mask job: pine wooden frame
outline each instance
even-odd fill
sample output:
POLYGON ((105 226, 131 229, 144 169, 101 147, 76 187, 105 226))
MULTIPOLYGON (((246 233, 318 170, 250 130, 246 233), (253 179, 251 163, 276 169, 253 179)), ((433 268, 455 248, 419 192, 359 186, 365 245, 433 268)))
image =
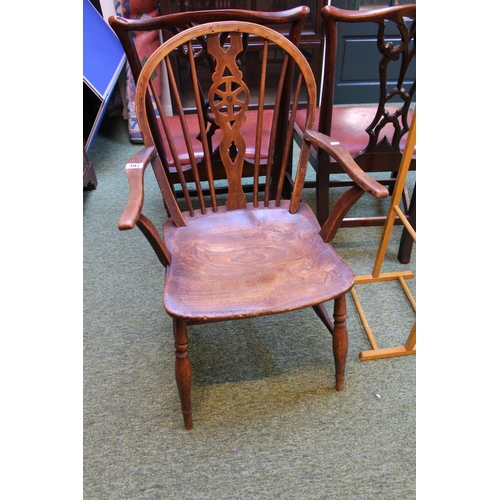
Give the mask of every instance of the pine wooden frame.
MULTIPOLYGON (((414 278, 414 273, 410 271, 383 273, 381 271, 387 248, 396 217, 398 216, 413 239, 416 243, 416 232, 403 214, 399 205, 405 185, 416 141, 416 111, 414 111, 413 117, 395 185, 374 265, 371 275, 364 275, 355 277, 355 285, 398 280, 414 311, 416 312, 416 303, 405 281, 414 278)), ((368 322, 357 293, 353 286, 351 293, 364 328, 371 345, 372 349, 360 352, 359 357, 361 361, 416 354, 416 320, 414 323, 404 345, 390 348, 379 348, 368 322)))

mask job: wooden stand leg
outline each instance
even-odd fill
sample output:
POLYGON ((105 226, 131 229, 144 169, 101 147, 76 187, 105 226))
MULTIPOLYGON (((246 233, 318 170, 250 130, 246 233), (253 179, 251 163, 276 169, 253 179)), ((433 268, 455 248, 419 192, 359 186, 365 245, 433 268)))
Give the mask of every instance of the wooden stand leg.
POLYGON ((416 354, 416 323, 414 323, 411 331, 406 341, 404 346, 393 347, 389 348, 376 349, 365 351, 360 352, 359 357, 360 361, 379 359, 393 357, 397 357, 416 354))
POLYGON ((336 391, 343 391, 344 389, 345 368, 348 349, 348 336, 346 318, 347 318, 346 309, 346 299, 345 294, 336 298, 334 302, 334 328, 332 338, 333 353, 335 362, 336 380, 336 391))
POLYGON ((174 318, 174 330, 176 357, 175 368, 175 373, 182 409, 185 429, 189 430, 193 428, 191 402, 191 390, 192 376, 191 367, 188 355, 188 346, 187 325, 185 320, 174 318))
MULTIPOLYGON (((364 351, 360 352, 359 357, 361 361, 416 354, 416 321, 404 345, 404 346, 385 348, 378 347, 364 312, 355 288, 353 286, 351 293, 357 310, 368 338, 371 345, 371 350, 364 351)), ((414 278, 413 272, 404 271, 403 272, 387 273, 379 274, 377 278, 371 276, 358 276, 355 280, 355 284, 362 284, 394 280, 398 280, 402 287, 414 311, 416 312, 416 303, 404 279, 414 278)))

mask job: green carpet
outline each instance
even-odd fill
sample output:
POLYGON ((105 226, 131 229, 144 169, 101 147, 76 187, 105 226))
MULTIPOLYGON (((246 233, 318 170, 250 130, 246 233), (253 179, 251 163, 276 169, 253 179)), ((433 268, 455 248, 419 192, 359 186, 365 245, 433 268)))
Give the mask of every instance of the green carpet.
MULTIPOLYGON (((403 500, 416 498, 416 356, 360 362, 357 355, 370 347, 350 295, 348 299, 349 348, 345 390, 338 394, 334 388, 334 368, 330 335, 311 309, 281 315, 190 328, 190 354, 193 370, 193 431, 184 431, 175 380, 172 325, 162 306, 163 268, 140 231, 118 232, 117 223, 129 195, 123 164, 140 146, 129 143, 126 122, 120 119, 105 120, 89 154, 98 178, 98 189, 83 193, 84 291, 84 494, 85 500, 214 499, 357 499, 403 500)), ((398 283, 388 283, 356 287, 380 348, 404 344, 415 316, 398 283)), ((358 275, 371 272, 382 228, 341 229, 332 243, 358 275)), ((146 172, 146 214, 159 226, 166 214, 151 169, 146 172)), ((415 270, 415 247, 410 264, 401 266, 396 257, 402 227, 395 227, 382 271, 415 270)), ((354 210, 375 210, 385 215, 387 201, 374 201, 365 195, 354 210)), ((416 298, 416 279, 407 282, 416 298)), ((315 194, 308 192, 305 197, 313 206, 315 194)))

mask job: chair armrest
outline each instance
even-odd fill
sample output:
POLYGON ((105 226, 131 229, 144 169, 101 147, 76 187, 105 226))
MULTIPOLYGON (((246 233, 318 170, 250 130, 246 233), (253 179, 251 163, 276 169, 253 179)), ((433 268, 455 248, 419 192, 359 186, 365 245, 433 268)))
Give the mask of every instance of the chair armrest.
POLYGON ((322 133, 306 129, 304 138, 317 147, 320 147, 336 160, 337 162, 349 176, 352 180, 366 192, 370 193, 376 198, 385 198, 389 196, 389 190, 383 186, 363 171, 356 163, 353 158, 344 146, 330 137, 322 133))
POLYGON ((363 171, 356 163, 353 158, 344 146, 330 137, 322 133, 310 130, 305 131, 304 139, 311 143, 315 146, 321 148, 327 153, 334 158, 337 162, 356 184, 340 196, 335 203, 326 222, 322 226, 319 234, 325 242, 331 241, 337 232, 345 216, 351 208, 364 193, 368 192, 376 198, 385 198, 389 196, 389 191, 383 186, 363 171))
POLYGON ((143 149, 131 157, 127 163, 125 168, 130 188, 129 198, 125 209, 120 218, 118 225, 120 230, 126 230, 134 228, 141 215, 144 199, 144 173, 147 165, 156 155, 156 149, 152 147, 143 149))

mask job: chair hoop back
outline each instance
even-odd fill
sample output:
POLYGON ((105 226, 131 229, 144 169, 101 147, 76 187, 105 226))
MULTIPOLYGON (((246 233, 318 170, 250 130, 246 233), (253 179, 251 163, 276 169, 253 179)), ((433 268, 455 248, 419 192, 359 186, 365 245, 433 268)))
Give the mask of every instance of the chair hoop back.
MULTIPOLYGON (((282 196, 287 164, 293 136, 293 119, 297 110, 299 93, 304 88, 307 96, 308 128, 313 127, 316 98, 316 84, 307 60, 296 46, 275 30, 252 23, 231 21, 199 25, 184 31, 170 38, 155 51, 144 65, 137 84, 136 103, 136 112, 146 147, 156 147, 145 105, 155 91, 150 82, 153 74, 164 61, 173 87, 173 98, 178 99, 179 90, 176 86, 170 56, 180 48, 187 53, 192 90, 197 104, 198 128, 195 135, 202 142, 208 173, 208 187, 213 210, 217 211, 216 187, 210 172, 213 153, 210 149, 206 123, 204 119, 202 97, 199 91, 200 79, 197 73, 196 50, 207 50, 216 62, 216 71, 212 75, 208 96, 209 111, 220 130, 219 155, 227 174, 228 190, 226 205, 228 210, 245 208, 247 203, 242 187, 241 165, 245 154, 245 143, 241 130, 244 125, 251 98, 256 97, 258 112, 255 126, 256 142, 258 144, 264 120, 264 99, 269 90, 266 79, 269 69, 269 47, 280 47, 284 53, 278 87, 273 89, 276 96, 273 113, 272 131, 269 147, 264 198, 266 207, 271 199, 271 180, 277 184, 275 199, 278 205, 282 196), (264 45, 261 66, 243 74, 238 57, 243 48, 242 35, 256 36, 264 40, 264 45), (279 134, 285 135, 287 144, 280 166, 273 165, 274 149, 279 134), (288 78, 295 78, 296 88, 292 95, 292 103, 282 103, 281 94, 288 78), (259 74, 260 82, 258 96, 251 96, 246 80, 259 74), (207 47, 200 49, 196 44, 196 40, 207 37, 207 47), (294 67, 299 77, 293 77, 294 67)), ((180 113, 183 130, 183 139, 175 138, 169 129, 168 120, 162 115, 161 104, 157 102, 167 141, 175 159, 176 140, 184 140, 188 146, 188 151, 192 151, 193 131, 189 129, 185 113, 180 113)), ((299 184, 295 184, 291 212, 297 209, 302 187, 301 180, 305 175, 310 144, 305 143, 298 170, 299 184)), ((174 219, 181 221, 180 210, 171 190, 163 190, 166 205, 174 219)), ((202 184, 197 181, 198 200, 203 214, 206 210, 202 184)), ((254 177, 253 205, 257 206, 258 201, 257 183, 258 179, 254 177)), ((198 166, 194 155, 190 154, 190 166, 196 174, 198 166)), ((188 208, 192 215, 194 209, 186 188, 188 208)), ((153 162, 155 173, 161 175, 161 164, 153 162)), ((176 158, 177 173, 182 177, 182 166, 176 158)), ((183 91, 188 82, 182 81, 183 91)), ((256 149, 257 156, 261 148, 256 149)), ((260 163, 256 157, 256 166, 260 163)))
MULTIPOLYGON (((185 30, 200 24, 228 21, 243 21, 271 27, 285 36, 297 46, 310 11, 309 7, 302 5, 281 11, 260 11, 218 8, 211 10, 205 10, 171 13, 149 18, 133 19, 111 16, 108 21, 121 42, 127 56, 130 71, 127 70, 129 98, 128 106, 131 111, 129 122, 135 133, 133 140, 143 141, 136 119, 135 106, 136 86, 143 64, 160 43, 185 30)), ((156 176, 162 192, 168 191, 168 183, 178 198, 185 197, 185 182, 189 186, 190 194, 195 195, 193 184, 195 174, 190 167, 190 157, 194 155, 198 164, 198 175, 205 186, 208 176, 204 159, 205 155, 200 137, 194 142, 192 151, 188 150, 182 139, 181 123, 179 113, 193 113, 196 106, 192 95, 184 92, 184 79, 189 78, 185 70, 189 63, 189 54, 180 46, 172 60, 172 68, 174 75, 180 78, 180 94, 170 97, 169 76, 163 72, 157 73, 152 82, 159 99, 163 104, 177 148, 176 156, 182 166, 182 176, 177 175, 177 168, 165 134, 164 117, 160 117, 154 102, 147 102, 147 109, 159 159, 165 171, 165 176, 156 176)), ((246 193, 253 189, 251 180, 255 177, 255 165, 260 162, 259 171, 261 177, 265 173, 267 161, 267 150, 272 128, 272 94, 266 98, 262 132, 259 136, 259 144, 255 143, 256 110, 251 109, 243 130, 247 144, 243 172, 246 193)), ((205 114, 204 119, 208 129, 207 138, 209 151, 216 151, 221 133, 209 113, 207 96, 201 91, 201 103, 205 114)), ((195 53, 196 64, 208 78, 207 72, 214 70, 215 62, 205 49, 206 41, 204 35, 195 41, 200 50, 195 53)), ((247 36, 244 41, 245 53, 239 59, 256 62, 257 52, 261 45, 260 38, 253 40, 247 36)), ((227 179, 221 160, 214 156, 212 160, 212 175, 217 184, 217 192, 224 192, 225 188, 219 181, 227 179)), ((287 79, 282 94, 283 101, 289 101, 291 79, 287 79)), ((278 140, 275 149, 275 159, 280 158, 285 141, 278 140)), ((197 119, 196 114, 186 117, 189 129, 197 119)), ((258 189, 264 190, 262 181, 258 189)))

